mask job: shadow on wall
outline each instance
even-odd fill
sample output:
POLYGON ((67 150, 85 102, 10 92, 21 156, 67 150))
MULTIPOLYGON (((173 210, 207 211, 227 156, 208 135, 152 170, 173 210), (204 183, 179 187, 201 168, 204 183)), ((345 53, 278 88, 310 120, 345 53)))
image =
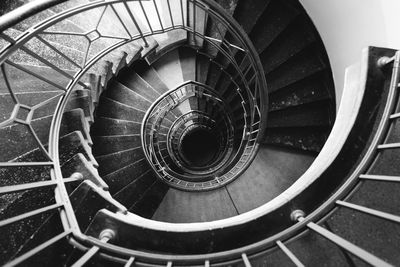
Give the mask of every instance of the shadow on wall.
POLYGON ((381 46, 400 49, 400 35, 398 30, 400 23, 400 0, 327 0, 323 1, 317 0, 300 0, 309 15, 312 19, 318 30, 325 45, 332 67, 336 90, 337 105, 339 105, 343 89, 345 69, 359 60, 359 56, 363 48, 370 46, 381 46))

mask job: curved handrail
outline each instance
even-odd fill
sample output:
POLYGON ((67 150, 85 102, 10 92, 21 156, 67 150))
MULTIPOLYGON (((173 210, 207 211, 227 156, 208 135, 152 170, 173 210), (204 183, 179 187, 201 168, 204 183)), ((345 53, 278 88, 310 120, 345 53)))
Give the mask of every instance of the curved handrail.
POLYGON ((159 222, 143 218, 133 214, 129 214, 132 223, 139 225, 146 225, 146 229, 161 230, 176 232, 200 231, 206 229, 215 229, 231 227, 237 225, 242 224, 260 217, 277 209, 294 198, 302 191, 309 186, 328 168, 338 155, 347 139, 358 115, 358 113, 364 94, 367 71, 365 60, 369 58, 363 58, 363 61, 360 80, 356 83, 348 81, 343 91, 343 96, 332 131, 320 153, 309 168, 296 182, 274 199, 263 205, 248 212, 225 219, 208 222, 194 223, 173 223, 159 222))
MULTIPOLYGON (((322 156, 329 156, 330 159, 319 159, 315 165, 325 166, 324 173, 330 168, 346 145, 349 150, 348 138, 353 139, 357 136, 357 129, 353 129, 355 125, 365 121, 372 123, 359 112, 363 103, 378 103, 380 99, 370 99, 375 95, 382 94, 381 89, 384 81, 376 69, 376 58, 368 55, 368 51, 364 51, 360 73, 357 68, 361 66, 354 66, 347 70, 346 83, 341 105, 334 128, 322 156), (352 76, 358 76, 357 81, 351 81, 352 76), (375 72, 371 75, 368 66, 375 72), (378 82, 370 82, 374 79, 378 79, 378 82), (334 154, 329 155, 328 151, 334 154), (339 137, 335 138, 337 133, 339 137)), ((277 240, 284 240, 292 236, 291 233, 302 230, 310 220, 315 220, 316 216, 321 216, 322 210, 318 209, 300 222, 296 223, 282 231, 263 240, 238 248, 205 254, 191 254, 181 255, 177 254, 171 255, 133 250, 125 248, 118 252, 122 255, 133 256, 147 260, 153 259, 156 263, 171 260, 182 263, 200 263, 205 260, 216 261, 226 260, 243 253, 256 253, 272 244, 277 240)), ((147 232, 150 228, 160 234, 165 233, 164 239, 170 237, 181 234, 199 233, 197 237, 207 236, 207 232, 212 232, 213 240, 217 237, 219 230, 234 234, 241 231, 241 224, 250 223, 257 226, 256 217, 246 218, 241 215, 233 217, 237 226, 230 224, 232 220, 225 219, 206 223, 182 223, 176 224, 151 221, 132 214, 126 216, 109 212, 104 210, 103 215, 112 220, 127 225, 126 217, 131 218, 129 225, 143 229, 143 225, 146 225, 147 232)), ((393 108, 396 85, 390 88, 384 109, 380 116, 373 123, 379 123, 378 130, 373 135, 372 146, 366 146, 362 149, 367 151, 359 167, 351 175, 352 181, 345 183, 338 192, 324 203, 324 209, 328 208, 338 197, 348 191, 351 184, 362 168, 366 168, 372 158, 377 145, 384 135, 390 113, 393 108)), ((122 247, 116 245, 103 245, 98 241, 89 238, 82 241, 93 244, 111 252, 115 252, 122 247)), ((318 179, 318 172, 314 171, 304 175, 303 179, 308 178, 318 179), (311 178, 311 174, 317 175, 311 178)), ((277 204, 272 201, 257 209, 261 214, 269 204, 277 204)), ((286 203, 290 200, 284 197, 282 200, 286 203)), ((199 242, 197 246, 194 251, 198 251, 199 242)), ((247 215, 255 213, 251 210, 247 215)), ((391 51, 385 51, 386 55, 391 51)))

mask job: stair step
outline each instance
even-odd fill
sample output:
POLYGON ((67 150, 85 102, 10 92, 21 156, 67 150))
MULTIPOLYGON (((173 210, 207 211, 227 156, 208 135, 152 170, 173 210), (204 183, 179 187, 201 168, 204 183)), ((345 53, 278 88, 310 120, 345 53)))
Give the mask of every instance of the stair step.
POLYGON ((289 85, 299 81, 303 79, 313 75, 325 69, 326 69, 326 65, 313 50, 307 53, 303 53, 299 54, 292 58, 284 64, 270 73, 266 74, 267 83, 269 84, 269 93, 274 92, 289 85))
POLYGON ((129 184, 128 184, 120 190, 114 195, 114 198, 121 203, 126 206, 130 206, 134 203, 141 199, 149 187, 154 183, 157 178, 153 171, 149 169, 144 173, 139 175, 137 174, 131 176, 131 180, 129 184))
POLYGON ((60 159, 60 163, 62 164, 75 155, 79 153, 83 154, 86 158, 93 166, 97 168, 98 164, 91 152, 91 150, 87 143, 84 139, 82 133, 78 131, 75 131, 71 133, 60 138, 59 143, 60 159))
POLYGON ((154 220, 175 223, 203 222, 221 219, 237 215, 235 208, 232 203, 228 194, 224 188, 216 190, 204 192, 200 194, 195 194, 192 192, 185 192, 171 188, 165 196, 159 207, 152 218, 154 220))
POLYGON ((300 16, 295 20, 275 39, 271 45, 260 54, 260 59, 263 65, 264 71, 268 73, 275 69, 294 56, 312 44, 316 41, 316 37, 313 33, 309 24, 304 16, 300 16))
MULTIPOLYGON (((321 73, 302 80, 272 93, 269 96, 270 108, 269 106, 270 111, 274 111, 305 104, 331 99, 333 101, 324 82, 325 78, 325 74, 321 73)), ((332 109, 336 109, 332 104, 329 108, 332 109)), ((334 113, 334 110, 331 111, 334 113)))
POLYGON ((133 67, 139 76, 155 90, 159 93, 157 94, 160 95, 168 91, 169 90, 167 86, 161 79, 158 75, 158 74, 154 69, 154 68, 148 65, 145 61, 141 60, 136 63, 133 67))
MULTIPOLYGON (((377 175, 396 176, 400 176, 400 169, 397 163, 397 161, 399 158, 399 154, 397 148, 398 147, 400 147, 400 146, 390 147, 392 146, 387 147, 387 149, 382 148, 382 146, 378 146, 378 148, 380 147, 381 149, 374 162, 368 174, 377 175)), ((395 145, 397 145, 396 142, 395 145)))
POLYGON ((267 133, 263 142, 267 144, 278 145, 295 148, 306 151, 320 152, 328 137, 330 132, 329 128, 305 127, 301 127, 297 128, 273 128, 269 129, 267 133))
POLYGON ((167 85, 169 89, 173 89, 179 85, 183 83, 184 80, 181 66, 180 64, 178 51, 174 50, 166 54, 152 65, 157 72, 162 81, 167 85))
POLYGON ((140 43, 143 47, 142 54, 142 58, 145 58, 155 52, 158 46, 158 43, 153 37, 149 36, 145 38, 147 39, 146 40, 148 45, 147 47, 141 39, 140 43))
POLYGON ((96 157, 99 164, 99 172, 101 176, 105 179, 105 175, 109 174, 125 166, 144 158, 143 150, 140 146, 139 148, 133 148, 123 151, 116 152, 111 154, 104 155, 96 157))
POLYGON ((259 18, 257 22, 254 26, 249 36, 255 46, 256 50, 259 54, 267 48, 273 41, 298 15, 300 11, 292 7, 288 6, 285 2, 277 1, 272 1, 268 6, 266 10, 259 18))
POLYGON ((107 136, 118 135, 126 135, 139 134, 141 130, 141 126, 140 123, 133 122, 124 120, 115 119, 102 117, 98 117, 95 121, 91 128, 91 136, 99 136, 103 135, 107 136))
MULTIPOLYGON (((65 111, 81 108, 84 112, 85 118, 88 118, 88 120, 92 120, 93 115, 91 110, 90 103, 91 99, 88 95, 85 95, 81 96, 71 97, 68 102, 66 106, 65 111)), ((56 95, 55 97, 51 99, 51 101, 36 109, 35 110, 33 114, 33 119, 35 119, 51 115, 55 112, 55 107, 56 109, 58 101, 61 97, 56 95)), ((27 95, 23 97, 27 97, 26 98, 30 96, 30 94, 27 95)))
POLYGON ((88 162, 84 155, 80 153, 79 153, 75 155, 61 166, 63 177, 69 177, 73 174, 78 172, 82 174, 83 178, 92 182, 97 186, 106 191, 108 191, 109 187, 99 175, 97 169, 94 168, 92 164, 88 162))
POLYGON ((120 74, 117 79, 120 83, 124 85, 128 88, 140 95, 144 98, 150 101, 153 101, 157 99, 160 95, 160 93, 155 89, 158 87, 154 87, 154 88, 135 72, 133 69, 137 70, 138 69, 136 63, 133 68, 126 69, 120 73, 120 74))
POLYGON ((114 153, 125 150, 130 149, 141 147, 141 137, 139 133, 134 135, 125 135, 103 136, 95 136, 93 137, 95 145, 93 147, 93 153, 95 157, 114 153))
POLYGON ((279 148, 266 145, 260 145, 260 149, 252 163, 240 177, 226 186, 234 203, 240 213, 246 212, 262 205, 273 199, 280 194, 295 182, 308 168, 314 160, 315 157, 306 152, 296 151, 289 149, 279 148))
POLYGON ((329 110, 326 108, 328 103, 325 101, 318 102, 302 105, 289 108, 272 112, 269 113, 267 128, 297 127, 314 126, 329 126, 333 123, 331 120, 329 110))
POLYGON ((168 190, 169 190, 169 186, 157 179, 146 191, 142 197, 135 202, 129 209, 129 211, 140 216, 147 218, 151 218, 159 206, 168 190))
POLYGON ((210 59, 201 54, 197 54, 196 61, 196 81, 197 81, 201 83, 206 83, 208 72, 210 65, 210 59))
POLYGON ((151 169, 145 157, 134 162, 130 162, 126 165, 121 167, 114 171, 108 174, 103 177, 107 182, 110 188, 110 193, 115 194, 121 190, 135 179, 145 173, 151 169))
POLYGON ((122 205, 113 199, 109 193, 98 188, 95 184, 88 180, 85 180, 71 193, 70 198, 71 203, 74 204, 73 206, 76 218, 81 229, 86 229, 99 209, 105 208, 110 210, 114 212, 126 212, 126 208, 122 205))
MULTIPOLYGON (((12 159, 39 147, 34 136, 30 131, 27 126, 20 124, 15 124, 10 126, 0 129, 0 140, 3 140, 3 144, 5 144, 1 149, 1 154, 0 159, 3 161, 7 161, 12 159), (6 147, 7 143, 12 147, 6 147), (15 142, 20 145, 15 146, 15 142)), ((80 131, 88 143, 89 144, 93 144, 90 137, 87 123, 83 116, 83 111, 80 109, 75 109, 70 111, 65 112, 62 121, 60 129, 60 136, 63 136, 75 131, 80 131)), ((44 146, 48 143, 50 128, 53 117, 52 116, 48 116, 37 119, 31 121, 32 128, 35 134, 44 146)))
POLYGON ((259 19, 268 7, 269 3, 270 5, 271 0, 257 0, 250 2, 240 1, 235 9, 233 16, 236 20, 241 26, 246 33, 250 33, 254 26, 258 21, 259 19))
POLYGON ((196 51, 189 47, 180 47, 178 50, 179 55, 180 63, 182 70, 183 80, 186 81, 190 80, 195 81, 196 77, 196 51))
MULTIPOLYGON (((37 167, 30 167, 8 168, 0 168, 0 177, 7 177, 7 179, 1 179, 3 186, 8 185, 12 185, 35 182, 45 180, 49 180, 50 178, 48 167, 39 166, 37 167)), ((80 153, 85 156, 86 160, 90 161, 91 157, 89 148, 85 142, 80 132, 74 132, 72 133, 60 138, 60 162, 62 166, 78 153, 80 153)), ((13 160, 12 162, 24 162, 47 161, 39 149, 35 149, 13 160)), ((91 163, 93 167, 93 162, 91 162, 91 163)))
MULTIPOLYGON (((90 134, 90 130, 88 122, 85 117, 85 115, 83 109, 78 108, 80 109, 74 109, 64 112, 61 123, 60 132, 60 136, 66 135, 67 134, 73 131, 80 131, 89 145, 93 144, 90 134)), ((35 128, 39 128, 40 126, 38 127, 33 127, 35 128)))
MULTIPOLYGON (((399 240, 393 237, 393 233, 398 233, 400 230, 400 224, 386 220, 358 211, 348 208, 343 207, 334 212, 327 221, 330 227, 332 232, 337 234, 344 239, 365 250, 386 262, 391 264, 395 264, 400 260, 400 256, 397 252, 399 244, 399 240)), ((397 204, 396 192, 399 188, 397 183, 386 183, 369 181, 362 184, 355 194, 351 198, 349 202, 383 211, 388 210, 390 213, 399 214, 399 208, 397 204)))
POLYGON ((111 99, 105 97, 101 97, 100 99, 98 108, 96 112, 96 116, 104 117, 108 118, 126 120, 128 121, 141 123, 142 120, 145 114, 144 112, 124 104, 111 99))
MULTIPOLYGON (((2 235, 9 237, 7 238, 0 238, 0 247, 2 250, 0 257, 0 264, 4 264, 17 256, 22 254, 25 250, 29 250, 29 248, 25 249, 21 248, 26 242, 31 240, 31 235, 35 233, 37 229, 47 218, 50 214, 54 213, 54 211, 43 213, 39 215, 24 219, 6 226, 2 227, 2 235)), ((10 205, 9 209, 0 211, 2 216, 6 214, 8 210, 18 210, 21 212, 30 210, 30 208, 35 208, 35 202, 37 201, 42 202, 45 206, 46 202, 50 202, 49 196, 55 195, 50 188, 45 194, 43 190, 28 193, 21 199, 14 199, 15 202, 10 205), (27 198, 31 201, 26 201, 27 198)), ((52 226, 58 230, 63 226, 59 223, 52 226)))
POLYGON ((175 29, 155 36, 156 40, 159 44, 156 50, 145 58, 147 63, 151 65, 158 60, 171 51, 177 49, 183 45, 187 43, 187 31, 180 29, 175 29))
MULTIPOLYGON (((28 92, 32 93, 41 92, 57 92, 62 93, 61 89, 67 87, 69 80, 65 77, 61 75, 54 70, 48 67, 41 66, 29 65, 28 62, 23 62, 18 64, 9 62, 5 64, 7 76, 14 93, 18 94, 24 92, 24 93, 28 92)), ((9 92, 4 82, 1 82, 0 85, 0 93, 8 94, 9 92)), ((3 73, 0 73, 0 77, 2 81, 4 81, 3 73)), ((72 72, 69 74, 73 75, 75 73, 72 72)))
POLYGON ((135 88, 132 89, 125 86, 117 81, 113 81, 108 85, 108 89, 101 95, 103 96, 139 110, 145 111, 149 108, 151 104, 150 100, 147 99, 141 95, 137 92, 136 92, 135 88))
MULTIPOLYGON (((188 26, 195 30, 198 33, 204 35, 206 30, 207 25, 208 13, 206 12, 202 9, 190 2, 187 3, 189 4, 188 11, 187 20, 188 26)), ((204 42, 204 39, 198 36, 193 35, 192 33, 188 32, 188 38, 187 36, 188 44, 193 46, 196 47, 202 47, 204 42)))
POLYGON ((206 79, 205 83, 212 88, 216 88, 216 85, 222 73, 221 67, 214 63, 215 62, 210 62, 208 69, 207 79, 206 79))
MULTIPOLYGON (((6 243, 4 247, 1 243, 0 247, 5 248, 3 251, 3 255, 12 255, 11 251, 14 247, 14 245, 21 245, 14 248, 18 249, 16 255, 9 259, 15 258, 44 243, 54 237, 64 232, 64 229, 58 213, 46 214, 43 218, 31 219, 29 222, 22 226, 15 225, 15 229, 13 233, 18 235, 18 237, 14 238, 15 242, 9 242, 13 239, 3 239, 6 243), (21 233, 21 229, 27 229, 26 227, 32 228, 31 235, 27 236, 27 230, 21 233)), ((72 247, 66 238, 60 240, 43 250, 39 254, 24 261, 24 265, 29 266, 54 266, 56 262, 66 262, 67 256, 72 250, 72 247)), ((5 263, 0 255, 0 264, 5 263)))
MULTIPOLYGON (((67 73, 71 71, 73 72, 78 70, 83 62, 84 58, 83 52, 65 45, 45 40, 39 36, 31 39, 24 44, 24 49, 21 49, 9 57, 9 61, 10 61, 16 64, 22 64, 43 67, 48 67, 51 65, 57 66, 58 69, 63 70, 67 73), (57 51, 58 50, 64 54, 64 57, 57 51), (41 59, 43 60, 36 59, 36 56, 41 59), (31 53, 35 55, 35 57, 32 56, 31 53)), ((11 28, 7 30, 8 35, 14 38, 21 35, 21 31, 11 28)), ((57 74, 67 80, 68 78, 64 74, 59 73, 57 74)))

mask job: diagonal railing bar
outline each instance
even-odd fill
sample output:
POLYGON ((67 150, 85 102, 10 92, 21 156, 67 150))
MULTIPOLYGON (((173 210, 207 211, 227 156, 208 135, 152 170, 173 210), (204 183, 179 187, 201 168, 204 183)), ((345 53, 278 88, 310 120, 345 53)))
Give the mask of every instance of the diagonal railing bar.
POLYGON ((8 60, 6 60, 5 63, 18 69, 28 74, 33 76, 38 79, 51 85, 63 91, 66 91, 65 87, 62 86, 53 82, 50 80, 32 71, 22 66, 21 65, 8 60))
MULTIPOLYGON (((62 75, 71 80, 74 80, 74 77, 69 74, 65 71, 59 68, 52 63, 45 59, 41 57, 37 54, 29 49, 23 46, 20 49, 34 58, 38 60, 47 66, 55 70, 62 75)), ((80 81, 76 82, 83 87, 87 89, 87 85, 80 81)))
MULTIPOLYGON (((69 100, 74 85, 78 84, 86 88, 85 84, 80 83, 80 78, 100 59, 108 53, 121 46, 129 41, 138 41, 143 40, 147 48, 148 44, 146 39, 149 35, 162 33, 176 29, 182 29, 188 32, 196 32, 196 36, 202 37, 204 40, 204 35, 198 33, 196 27, 197 14, 199 10, 204 10, 205 14, 209 12, 209 7, 204 4, 202 0, 194 1, 180 0, 180 4, 182 20, 182 25, 178 25, 177 20, 179 17, 173 17, 171 6, 171 1, 167 1, 168 8, 163 15, 171 17, 172 27, 164 28, 156 1, 152 1, 162 29, 161 31, 154 31, 151 24, 143 2, 139 0, 140 8, 143 12, 151 33, 144 33, 140 23, 139 19, 128 4, 129 0, 108 0, 107 2, 99 1, 90 3, 61 12, 39 24, 32 28, 30 32, 25 36, 19 37, 13 42, 15 50, 19 49, 25 52, 24 42, 28 41, 36 34, 53 35, 80 36, 88 38, 86 34, 74 33, 69 34, 68 31, 47 31, 46 28, 51 25, 76 14, 99 7, 104 6, 102 17, 109 6, 120 21, 125 30, 128 34, 130 39, 115 37, 114 38, 123 41, 115 45, 111 45, 105 48, 91 59, 89 60, 88 56, 91 45, 90 38, 86 50, 84 64, 75 75, 71 75, 67 72, 68 76, 61 74, 71 80, 68 85, 64 87, 60 86, 66 92, 45 101, 49 102, 60 97, 51 126, 51 133, 49 139, 49 147, 50 155, 54 155, 54 162, 49 163, 49 166, 55 165, 52 171, 52 178, 55 182, 56 187, 56 200, 60 205, 65 204, 65 209, 59 211, 65 231, 73 232, 76 237, 81 240, 82 235, 74 217, 74 213, 70 205, 64 184, 66 180, 61 180, 62 173, 60 171, 59 160, 57 157, 58 152, 57 131, 59 130, 62 111, 65 109, 67 101, 69 100), (139 31, 138 35, 131 36, 129 30, 112 4, 122 3, 127 11, 129 16, 139 31), (187 12, 186 22, 185 18, 183 1, 189 2, 193 4, 193 17, 194 21, 192 27, 187 26, 189 15, 187 12)), ((227 44, 220 44, 212 42, 212 46, 218 47, 223 50, 224 55, 231 53, 234 49, 227 44)), ((47 64, 52 62, 41 62, 57 71, 65 71, 60 67, 47 64), (59 67, 58 70, 53 67, 59 67)), ((194 118, 192 123, 208 124, 203 118, 194 118)), ((238 88, 247 83, 244 77, 242 81, 234 81, 239 83, 238 88)), ((1 54, 5 58, 13 52, 12 49, 1 54)), ((218 30, 225 31, 229 31, 230 27, 221 27, 225 29, 220 29, 221 25, 218 25, 218 30)), ((163 262, 172 265, 176 260, 169 260, 163 262)), ((32 109, 35 109, 46 104, 40 103, 32 109)), ((105 38, 113 38, 113 36, 102 35, 98 34, 105 38)), ((239 92, 239 96, 243 99, 246 96, 239 92)), ((212 8, 214 4, 211 4, 210 12, 215 12, 212 8)), ((100 18, 96 29, 98 29, 102 18, 100 18)), ((51 42, 48 42, 50 48, 54 47, 51 42)), ((43 162, 33 163, 42 166, 43 162)), ((130 258, 130 255, 126 255, 125 259, 130 258)), ((230 58, 235 64, 235 58, 230 58)), ((207 265, 208 261, 201 261, 207 265)), ((240 159, 241 165, 244 159, 240 159)), ((216 21, 218 17, 213 16, 216 21)), ((57 49, 57 53, 62 51, 57 49)), ((174 5, 174 14, 176 9, 174 5)), ((33 132, 34 136, 37 133, 33 132)), ((89 249, 94 246, 89 246, 89 249)), ((74 59, 67 57, 72 60, 74 59)))
POLYGON ((300 261, 280 240, 279 239, 276 243, 281 250, 285 253, 292 262, 294 264, 298 267, 304 267, 304 266, 300 261))
POLYGON ((99 26, 104 15, 109 5, 105 5, 102 11, 101 12, 101 13, 98 19, 96 24, 95 29, 98 31, 99 26))
POLYGON ((117 18, 118 20, 121 24, 127 34, 130 38, 131 39, 133 38, 127 27, 123 21, 122 21, 121 17, 117 11, 116 10, 115 8, 112 4, 110 5, 111 9, 117 18))
POLYGON ((39 147, 39 148, 44 154, 49 161, 51 161, 53 160, 43 144, 42 143, 40 139, 33 128, 31 124, 27 124, 27 126, 31 134, 34 138, 39 147))
POLYGON ((0 168, 11 167, 27 167, 44 166, 53 166, 53 162, 0 162, 0 168))
POLYGON ((149 20, 147 13, 144 8, 141 0, 139 0, 139 4, 143 13, 145 17, 145 19, 148 25, 149 29, 152 35, 154 33, 153 29, 149 20))
POLYGON ((361 212, 367 214, 383 219, 394 222, 399 223, 400 223, 400 216, 388 213, 373 209, 369 208, 359 205, 343 201, 336 201, 336 204, 342 207, 344 207, 361 212))
POLYGON ((246 267, 252 267, 252 266, 247 256, 247 254, 243 253, 241 255, 243 262, 245 266, 246 267))
POLYGON ((17 216, 0 221, 0 227, 3 227, 9 224, 11 224, 24 219, 38 215, 45 212, 57 209, 62 207, 64 205, 60 204, 57 203, 52 205, 37 209, 17 216))
POLYGON ((400 176, 396 176, 378 175, 369 175, 363 174, 365 175, 360 175, 359 178, 365 180, 383 181, 386 182, 400 182, 400 176))
POLYGON ((62 239, 70 235, 72 233, 71 229, 66 231, 52 238, 36 247, 15 259, 5 264, 4 267, 11 267, 16 266, 35 255, 41 251, 52 245, 56 243, 62 239))
POLYGON ((52 97, 37 104, 30 109, 34 111, 56 100, 57 99, 58 99, 66 93, 64 92, 61 93, 56 95, 52 97))
MULTIPOLYGON (((42 181, 29 183, 14 185, 0 187, 0 194, 14 193, 22 191, 29 190, 46 187, 53 186, 57 184, 55 180, 50 180, 48 181, 42 181)), ((81 179, 74 177, 70 177, 68 178, 64 178, 63 181, 65 183, 69 183, 74 182, 82 180, 81 179)), ((27 165, 30 166, 37 166, 35 165, 27 165)), ((44 165, 40 165, 38 166, 42 166, 44 165)))
POLYGON ((164 26, 161 19, 160 12, 158 6, 156 2, 158 1, 155 0, 153 1, 152 1, 154 5, 154 6, 157 16, 161 29, 161 31, 164 31, 164 26))
POLYGON ((4 81, 6 85, 7 89, 9 92, 12 98, 15 103, 15 104, 19 104, 19 101, 12 89, 6 72, 4 64, 1 64, 1 69, 4 81))
POLYGON ((373 266, 388 267, 392 267, 392 265, 386 262, 374 255, 357 246, 343 238, 314 223, 311 222, 307 224, 307 227, 329 240, 337 245, 360 259, 365 262, 373 266))
POLYGON ((167 5, 170 18, 172 26, 172 27, 176 27, 175 26, 172 13, 171 8, 170 0, 167 0, 167 5))
POLYGON ((129 259, 124 266, 125 267, 130 267, 134 266, 135 257, 130 257, 129 259))
POLYGON ((73 264, 72 263, 71 267, 80 267, 84 265, 99 252, 100 248, 98 246, 94 246, 88 250, 82 257, 73 264))
POLYGON ((134 24, 139 33, 140 36, 144 43, 144 44, 145 47, 149 47, 148 41, 146 39, 133 14, 127 3, 127 0, 122 0, 123 3, 125 8, 129 15, 129 16, 134 24))
POLYGON ((46 45, 54 51, 59 55, 65 59, 79 69, 83 69, 82 68, 79 64, 74 61, 64 53, 62 52, 51 44, 38 35, 37 34, 36 39, 37 39, 41 42, 46 45))
POLYGON ((69 32, 67 31, 53 31, 45 30, 47 31, 43 31, 39 34, 46 35, 65 35, 76 36, 85 37, 86 35, 86 33, 69 32))

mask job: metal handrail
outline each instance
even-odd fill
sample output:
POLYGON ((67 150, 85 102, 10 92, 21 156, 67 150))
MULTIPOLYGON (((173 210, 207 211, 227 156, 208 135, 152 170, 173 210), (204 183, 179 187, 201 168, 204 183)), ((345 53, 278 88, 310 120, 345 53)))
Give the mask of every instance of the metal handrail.
MULTIPOLYGON (((57 203, 63 207, 59 212, 66 233, 74 235, 77 239, 84 240, 85 238, 80 228, 69 200, 68 195, 61 172, 59 154, 59 131, 64 110, 75 89, 88 88, 81 80, 98 62, 108 54, 120 47, 128 45, 132 42, 143 41, 146 47, 148 43, 146 38, 178 29, 189 31, 196 37, 202 38, 206 42, 223 54, 239 73, 240 78, 234 82, 241 82, 237 85, 247 94, 243 98, 254 116, 254 112, 259 112, 258 117, 264 117, 257 127, 258 131, 257 139, 261 138, 265 125, 266 109, 267 99, 265 78, 262 72, 262 67, 254 48, 246 35, 237 23, 225 13, 220 14, 223 10, 211 0, 186 0, 187 5, 191 4, 207 13, 211 17, 226 26, 226 31, 231 32, 240 45, 223 43, 219 44, 219 40, 209 38, 196 30, 196 25, 189 26, 184 23, 173 23, 173 25, 164 27, 160 19, 159 9, 157 12, 161 27, 160 31, 152 28, 146 16, 149 31, 141 29, 142 25, 135 20, 133 13, 127 4, 131 0, 123 0, 95 1, 65 10, 45 19, 38 24, 33 26, 26 32, 17 37, 9 35, 7 29, 29 17, 56 5, 66 2, 65 0, 38 0, 21 7, 0 18, 1 37, 8 43, 0 53, 0 62, 4 71, 6 62, 18 65, 9 58, 20 51, 29 54, 44 65, 50 67, 68 80, 67 86, 61 86, 52 80, 36 75, 36 77, 61 89, 49 132, 48 148, 39 140, 33 131, 32 132, 43 152, 48 153, 48 162, 36 162, 36 166, 52 166, 51 177, 55 185, 55 198, 57 203), (72 35, 72 32, 59 32, 48 29, 52 26, 75 15, 99 8, 107 8, 119 3, 123 3, 130 16, 139 29, 138 34, 132 34, 128 31, 129 38, 121 38, 114 44, 107 46, 89 59, 88 54, 90 45, 93 40, 88 36, 89 32, 75 35, 86 37, 89 42, 83 64, 79 64, 58 49, 41 36, 72 35), (61 66, 46 59, 26 46, 36 36, 39 41, 40 45, 49 49, 62 57, 77 68, 72 75, 61 66), (226 51, 226 47, 232 47, 246 53, 247 58, 251 63, 254 74, 260 81, 253 84, 241 72, 239 65, 231 55, 226 51), (261 96, 258 100, 252 95, 252 91, 259 92, 255 94, 261 96), (252 101, 261 101, 258 109, 251 108, 258 105, 252 101)), ((22 121, 18 121, 16 117, 19 105, 16 99, 16 111, 12 118, 1 125, 6 125, 13 122, 26 123, 22 121)), ((9 84, 6 75, 3 75, 11 95, 15 95, 13 89, 9 84)), ((25 166, 33 165, 33 163, 20 163, 20 166, 25 166)), ((91 31, 101 35, 96 28, 91 31)), ((10 165, 10 163, 2 163, 2 165, 10 165)), ((252 129, 254 125, 247 126, 252 129)), ((154 1, 156 10, 157 6, 154 1)), ((169 7, 171 17, 171 11, 169 7)))

